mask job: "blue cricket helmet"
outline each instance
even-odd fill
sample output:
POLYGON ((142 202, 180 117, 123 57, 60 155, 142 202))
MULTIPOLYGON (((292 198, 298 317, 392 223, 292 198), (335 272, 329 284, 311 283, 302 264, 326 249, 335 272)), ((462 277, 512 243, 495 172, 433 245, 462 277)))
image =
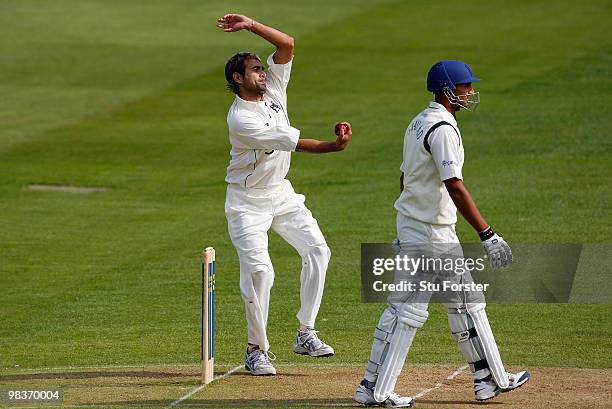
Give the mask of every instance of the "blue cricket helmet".
POLYGON ((443 60, 433 65, 428 73, 427 82, 427 90, 433 93, 440 93, 446 91, 455 89, 457 84, 464 84, 468 83, 479 82, 479 78, 475 77, 470 67, 465 62, 454 60, 443 60))

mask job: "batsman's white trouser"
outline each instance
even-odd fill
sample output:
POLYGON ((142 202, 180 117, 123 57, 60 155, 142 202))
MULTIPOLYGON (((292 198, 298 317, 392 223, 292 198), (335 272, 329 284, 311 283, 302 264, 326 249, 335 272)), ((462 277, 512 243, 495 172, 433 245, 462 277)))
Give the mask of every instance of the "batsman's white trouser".
POLYGON ((301 307, 296 317, 302 325, 313 327, 320 307, 326 273, 331 254, 317 222, 305 205, 305 196, 295 193, 289 181, 285 180, 281 185, 275 188, 258 189, 246 188, 233 184, 228 185, 225 206, 225 212, 228 223, 229 234, 240 260, 240 287, 242 296, 245 303, 248 328, 248 342, 257 345, 264 350, 270 349, 266 331, 270 292, 274 279, 274 270, 268 252, 268 239, 267 232, 271 228, 296 249, 302 258, 301 283, 300 293, 301 307))
MULTIPOLYGON (((500 388, 507 388, 509 383, 508 376, 505 369, 485 311, 486 305, 484 295, 479 291, 470 291, 468 292, 449 292, 444 295, 443 303, 448 308, 448 320, 451 331, 462 353, 469 364, 475 378, 480 378, 489 371, 500 388)), ((400 243, 432 243, 433 253, 451 253, 455 256, 464 257, 460 247, 455 248, 452 244, 460 244, 453 225, 446 226, 426 224, 398 214, 397 220, 398 236, 400 243)), ((469 283, 474 282, 470 273, 460 275, 460 282, 469 283)))
MULTIPOLYGON (((397 292, 389 296, 389 306, 383 313, 376 328, 370 358, 365 375, 365 379, 375 383, 374 396, 377 401, 384 401, 392 392, 417 329, 423 325, 427 318, 427 306, 432 293, 425 292, 397 292)), ((495 380, 504 386, 504 374, 503 365, 484 312, 485 304, 484 295, 478 291, 462 292, 449 292, 444 293, 442 301, 448 309, 449 323, 461 350, 475 372, 481 367, 490 368, 495 380), (465 315, 465 311, 473 315, 467 323, 465 315), (458 310, 464 311, 464 318, 458 315, 458 310), (474 344, 466 342, 470 337, 474 344)), ((415 258, 423 255, 428 257, 463 258, 463 253, 453 225, 434 225, 418 221, 398 214, 397 221, 398 238, 400 242, 400 254, 408 254, 415 258)), ((436 279, 436 274, 425 271, 410 276, 403 272, 396 272, 396 280, 410 282, 425 279, 432 282, 436 279)), ((470 272, 459 275, 450 275, 443 278, 462 283, 473 282, 470 272)))

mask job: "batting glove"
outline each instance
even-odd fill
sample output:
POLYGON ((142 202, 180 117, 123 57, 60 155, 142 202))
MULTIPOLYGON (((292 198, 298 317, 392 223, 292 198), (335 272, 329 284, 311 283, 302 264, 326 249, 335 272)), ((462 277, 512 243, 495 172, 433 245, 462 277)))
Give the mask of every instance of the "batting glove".
POLYGON ((500 236, 493 232, 492 227, 488 227, 484 231, 480 232, 479 235, 483 243, 483 245, 486 251, 492 268, 496 269, 505 267, 510 265, 513 261, 511 248, 505 240, 500 236))

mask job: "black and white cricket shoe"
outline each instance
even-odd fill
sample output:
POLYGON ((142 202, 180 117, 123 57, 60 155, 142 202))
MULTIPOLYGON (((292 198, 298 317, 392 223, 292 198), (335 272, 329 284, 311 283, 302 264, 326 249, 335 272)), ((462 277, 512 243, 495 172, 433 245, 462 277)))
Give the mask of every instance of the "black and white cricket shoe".
POLYGON ((502 393, 506 393, 518 388, 530 380, 530 373, 527 371, 522 371, 515 374, 512 373, 508 373, 509 381, 509 388, 502 389, 502 393))
POLYGON ((493 379, 491 373, 484 378, 480 379, 474 379, 474 387, 475 399, 478 401, 482 401, 490 399, 495 397, 501 393, 501 388, 499 388, 493 379))
POLYGON ((508 372, 509 384, 508 388, 503 389, 497 386, 491 375, 486 376, 485 378, 474 381, 474 385, 475 399, 478 401, 484 401, 493 398, 501 393, 506 393, 518 388, 527 382, 530 378, 530 373, 526 371, 522 371, 515 374, 508 372))
POLYGON ((413 407, 415 403, 414 399, 410 397, 402 396, 394 392, 392 392, 388 398, 384 402, 379 402, 374 399, 374 393, 373 389, 367 386, 368 383, 364 378, 358 387, 354 398, 356 402, 368 406, 374 406, 396 408, 413 407))
POLYGON ((309 355, 313 357, 329 357, 334 355, 334 349, 323 341, 318 336, 318 331, 309 328, 305 331, 298 331, 296 335, 295 342, 293 348, 293 352, 304 355, 309 355))
POLYGON ((271 351, 263 351, 256 347, 248 347, 245 358, 245 367, 253 376, 265 376, 276 375, 276 370, 270 361, 277 359, 271 351))

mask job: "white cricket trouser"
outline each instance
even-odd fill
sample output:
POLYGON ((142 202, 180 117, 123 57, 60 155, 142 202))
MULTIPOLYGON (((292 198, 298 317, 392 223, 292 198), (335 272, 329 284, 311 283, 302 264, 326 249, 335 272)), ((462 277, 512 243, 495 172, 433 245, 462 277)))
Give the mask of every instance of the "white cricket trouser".
MULTIPOLYGON (((435 225, 423 222, 410 218, 398 213, 396 221, 397 227, 397 236, 401 244, 411 245, 415 247, 407 246, 409 250, 400 250, 400 254, 405 251, 414 252, 413 258, 425 253, 428 257, 440 258, 444 260, 464 257, 462 249, 456 234, 455 225, 435 225)), ((439 300, 449 308, 455 308, 484 303, 484 294, 479 291, 447 291, 439 295, 439 300)), ((452 273, 445 275, 433 274, 426 272, 411 275, 404 272, 396 273, 396 280, 417 283, 424 279, 433 282, 436 277, 458 283, 466 284, 473 283, 473 279, 469 271, 459 275, 452 273)), ((389 303, 398 309, 402 303, 412 303, 419 304, 418 308, 425 308, 430 298, 426 292, 419 292, 411 293, 390 294, 389 303)))
POLYGON ((397 234, 400 242, 416 243, 449 244, 459 244, 459 240, 456 234, 455 225, 436 225, 423 222, 417 220, 406 216, 398 212, 396 220, 397 234))
MULTIPOLYGON (((428 316, 428 305, 432 296, 432 291, 410 291, 392 292, 388 298, 388 307, 382 314, 377 325, 369 361, 364 377, 370 382, 375 382, 374 397, 377 401, 384 401, 393 390, 411 344, 417 330, 423 326, 428 316)), ((456 234, 455 225, 434 225, 416 220, 397 213, 397 236, 400 245, 399 255, 405 255, 414 259, 425 258, 454 260, 463 258, 463 252, 456 234)), ((447 272, 426 268, 415 271, 397 269, 395 276, 395 283, 405 282, 414 284, 417 289, 420 281, 435 283, 441 278, 457 283, 471 283, 473 280, 469 271, 459 275, 452 271, 447 272)), ((470 306, 480 306, 484 308, 484 296, 481 292, 445 291, 440 300, 449 310, 470 306)))
MULTIPOLYGON (((445 293, 440 301, 447 307, 449 326, 465 359, 470 364, 474 379, 480 379, 490 374, 499 387, 503 389, 508 387, 509 381, 494 337, 485 310, 486 304, 484 295, 482 291, 450 291, 445 293), (474 366, 479 362, 486 362, 486 368, 474 366), (472 329, 476 335, 472 334, 472 329)), ((463 252, 459 244, 454 225, 434 225, 421 222, 404 216, 398 213, 397 220, 398 240, 402 243, 431 243, 431 247, 426 248, 436 255, 442 254, 447 257, 463 257, 463 252)), ((389 304, 397 308, 403 308, 407 305, 423 309, 427 308, 428 293, 417 298, 417 303, 410 294, 406 294, 403 300, 399 300, 389 297, 389 304)), ((474 283, 473 279, 469 271, 459 275, 451 276, 452 281, 459 283, 474 283)), ((371 379, 375 379, 375 375, 365 372, 371 379)))
POLYGON ((268 252, 268 239, 267 232, 271 228, 296 249, 302 258, 301 283, 300 295, 301 305, 297 318, 301 324, 313 327, 320 307, 327 268, 331 254, 317 222, 305 205, 305 196, 296 193, 287 179, 278 187, 261 189, 245 188, 235 184, 228 185, 225 206, 225 212, 228 223, 229 234, 240 260, 240 287, 242 296, 245 303, 248 328, 248 342, 257 345, 263 350, 270 350, 266 331, 270 292, 274 279, 274 270, 268 252))

